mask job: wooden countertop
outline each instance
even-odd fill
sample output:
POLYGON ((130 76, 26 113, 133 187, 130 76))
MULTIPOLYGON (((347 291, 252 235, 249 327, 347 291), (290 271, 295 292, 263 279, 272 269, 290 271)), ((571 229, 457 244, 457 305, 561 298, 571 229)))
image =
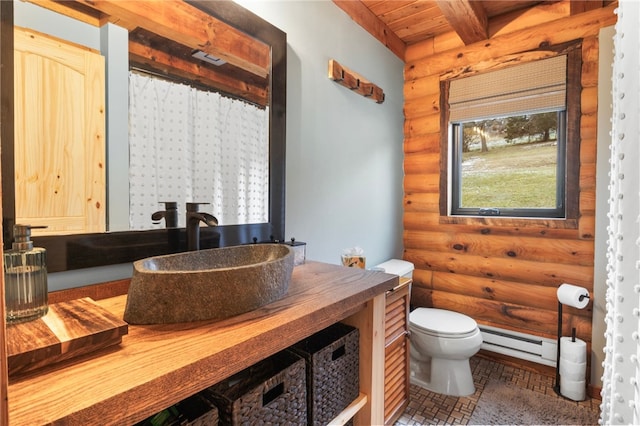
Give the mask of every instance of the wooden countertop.
MULTIPOLYGON (((10 425, 35 425, 60 421, 66 424, 130 424, 141 420, 221 380, 362 309, 367 301, 398 285, 398 277, 384 273, 313 262, 309 262, 295 268, 288 293, 284 298, 257 310, 222 321, 208 321, 167 325, 129 326, 129 334, 124 337, 121 345, 37 371, 10 379, 8 396, 10 425)), ((121 318, 124 311, 126 295, 98 301, 100 305, 121 318)))

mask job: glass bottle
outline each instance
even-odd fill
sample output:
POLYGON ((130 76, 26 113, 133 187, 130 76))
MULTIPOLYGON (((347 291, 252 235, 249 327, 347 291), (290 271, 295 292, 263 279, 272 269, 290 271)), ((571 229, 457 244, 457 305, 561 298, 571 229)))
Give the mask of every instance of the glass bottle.
POLYGON ((48 287, 46 263, 46 249, 38 247, 34 248, 30 236, 32 227, 28 225, 14 225, 14 241, 11 249, 4 252, 5 303, 6 309, 6 319, 8 324, 33 320, 45 315, 48 311, 48 287))

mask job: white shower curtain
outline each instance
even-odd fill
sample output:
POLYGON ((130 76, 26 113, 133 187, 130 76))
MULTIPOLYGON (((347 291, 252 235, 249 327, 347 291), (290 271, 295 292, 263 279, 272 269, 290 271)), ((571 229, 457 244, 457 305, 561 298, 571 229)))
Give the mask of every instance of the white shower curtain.
POLYGON ((640 424, 640 334, 640 253, 639 249, 640 239, 640 152, 639 148, 640 130, 640 2, 621 0, 619 6, 614 43, 615 49, 613 72, 613 115, 612 119, 609 214, 607 261, 607 269, 605 353, 600 424, 640 424))
POLYGON ((268 110, 215 93, 199 90, 187 85, 174 83, 131 71, 129 79, 130 213, 130 228, 135 230, 163 227, 164 223, 152 225, 151 214, 164 208, 163 202, 174 201, 178 203, 179 226, 185 226, 185 202, 210 203, 201 207, 201 211, 212 213, 222 225, 268 222, 269 180, 269 151, 268 110))

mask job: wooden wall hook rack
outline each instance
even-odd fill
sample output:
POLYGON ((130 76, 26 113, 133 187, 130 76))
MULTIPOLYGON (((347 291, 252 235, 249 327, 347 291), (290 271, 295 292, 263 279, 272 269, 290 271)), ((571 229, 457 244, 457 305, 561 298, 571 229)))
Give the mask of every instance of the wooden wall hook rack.
POLYGON ((382 89, 373 83, 363 78, 358 74, 341 65, 336 61, 330 58, 329 63, 329 70, 328 74, 329 78, 341 85, 365 97, 371 98, 378 103, 383 103, 385 99, 385 95, 382 89))

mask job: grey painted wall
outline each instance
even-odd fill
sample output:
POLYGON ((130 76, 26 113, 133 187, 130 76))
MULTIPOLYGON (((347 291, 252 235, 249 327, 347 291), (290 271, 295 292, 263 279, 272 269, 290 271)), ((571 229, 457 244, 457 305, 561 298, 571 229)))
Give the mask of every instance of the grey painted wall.
POLYGON ((339 263, 342 249, 358 246, 364 250, 369 267, 391 258, 400 258, 402 253, 403 159, 403 103, 404 63, 330 1, 276 1, 238 0, 242 5, 286 32, 288 40, 286 236, 307 242, 307 258, 332 263, 339 263), (328 62, 332 58, 382 88, 386 96, 384 103, 379 104, 351 92, 328 78, 328 62))

